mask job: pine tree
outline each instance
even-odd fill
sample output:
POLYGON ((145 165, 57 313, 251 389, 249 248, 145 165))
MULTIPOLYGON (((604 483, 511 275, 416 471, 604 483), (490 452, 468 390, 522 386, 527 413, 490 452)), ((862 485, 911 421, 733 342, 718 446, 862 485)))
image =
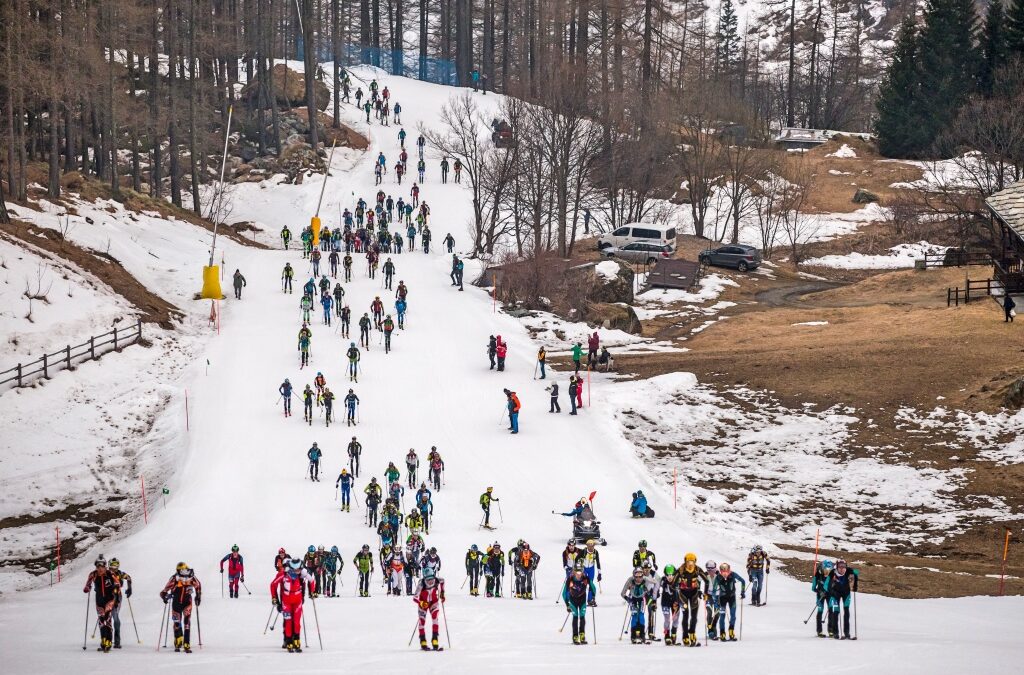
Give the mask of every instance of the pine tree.
POLYGON ((915 154, 922 156, 932 152, 934 143, 941 133, 946 130, 969 95, 975 91, 978 55, 973 40, 977 20, 973 0, 928 0, 924 13, 924 23, 918 39, 918 63, 921 75, 920 104, 917 110, 924 135, 923 144, 918 147, 915 154))
POLYGON ((1024 0, 1015 0, 1008 8, 1005 15, 1007 49, 1010 52, 1024 58, 1024 0))
POLYGON ((723 79, 730 80, 739 60, 740 42, 738 34, 738 21, 732 0, 723 0, 720 7, 720 13, 718 29, 715 37, 716 41, 716 47, 717 65, 720 75, 723 79))
POLYGON ((906 17, 896 38, 893 58, 880 88, 876 106, 879 114, 876 124, 880 152, 886 157, 905 157, 916 154, 923 143, 922 131, 918 112, 921 104, 920 85, 920 73, 917 66, 918 34, 912 18, 906 17))
POLYGON ((979 45, 980 57, 979 61, 978 90, 987 97, 991 95, 997 71, 1005 64, 1007 57, 1005 14, 1001 0, 992 0, 988 9, 983 30, 980 36, 979 45))

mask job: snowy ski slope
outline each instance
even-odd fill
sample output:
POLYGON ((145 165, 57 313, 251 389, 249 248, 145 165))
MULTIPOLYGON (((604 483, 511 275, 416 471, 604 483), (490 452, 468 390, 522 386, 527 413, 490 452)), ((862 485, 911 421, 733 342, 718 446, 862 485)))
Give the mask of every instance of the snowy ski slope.
MULTIPOLYGON (((301 389, 320 369, 339 396, 348 389, 343 354, 348 342, 313 320, 312 367, 300 372, 296 347, 301 276, 306 267, 298 252, 237 250, 231 263, 248 277, 243 302, 225 301, 222 333, 208 347, 209 375, 198 364, 180 376, 191 392, 189 449, 165 509, 158 506, 148 525, 83 557, 60 586, 7 596, 0 604, 0 648, 6 673, 156 672, 185 667, 192 673, 320 672, 359 669, 377 672, 555 671, 573 667, 603 673, 698 668, 711 673, 755 667, 760 673, 849 672, 891 673, 1020 672, 1024 605, 1019 598, 904 601, 860 594, 857 643, 820 640, 802 622, 814 604, 808 587, 774 572, 769 579, 767 607, 745 609, 742 642, 690 649, 632 645, 618 639, 624 608, 617 598, 638 539, 646 538, 662 563, 680 563, 685 552, 732 563, 742 575, 745 552, 758 539, 732 540, 679 518, 624 438, 610 410, 616 385, 594 378, 592 404, 577 417, 548 414, 544 383, 532 379, 536 346, 516 319, 493 311, 487 292, 468 286, 463 294, 450 287, 447 255, 415 253, 392 257, 410 290, 407 330, 396 331, 390 356, 375 344, 363 357, 363 373, 354 388, 362 401, 360 426, 303 424, 298 403, 293 418, 283 418, 275 390, 286 376, 301 389), (422 457, 435 444, 446 461, 446 486, 434 495, 435 519, 427 544, 439 548, 446 582, 452 649, 433 655, 406 646, 416 618, 411 599, 386 597, 375 573, 369 599, 356 598, 352 558, 364 542, 376 552, 376 536, 364 525, 362 509, 341 514, 332 483, 344 464, 345 444, 356 433, 365 448, 356 494, 392 460, 404 472, 403 456, 413 446, 422 457), (345 560, 340 597, 316 602, 324 649, 318 649, 311 605, 305 608, 310 641, 304 654, 291 656, 280 649, 280 630, 262 635, 271 607, 268 591, 274 554, 281 545, 297 557, 309 545, 339 546, 345 560), (554 514, 593 490, 608 546, 601 550, 604 576, 596 623, 588 622, 589 648, 574 648, 558 629, 566 613, 555 599, 563 579, 559 555, 571 530, 569 519, 554 514), (122 613, 124 649, 106 656, 81 649, 84 614, 91 630, 95 615, 81 588, 94 555, 117 556, 134 580, 133 607, 143 645, 136 645, 127 608, 122 613), (499 540, 507 551, 522 536, 541 556, 537 600, 471 598, 461 586, 466 548, 499 540), (189 655, 154 651, 163 606, 156 595, 180 559, 192 565, 206 592, 198 614, 204 647, 189 655), (245 558, 248 589, 239 600, 221 599, 218 561, 237 542, 245 558), (481 531, 478 498, 487 486, 494 486, 503 513, 496 532, 481 531), (488 372, 485 348, 489 334, 500 334, 511 344, 507 373, 488 372), (505 431, 503 386, 517 391, 523 403, 518 437, 505 431), (631 493, 640 487, 650 496, 658 518, 633 522, 626 511, 631 493), (322 483, 306 481, 306 451, 314 440, 324 449, 322 483), (299 272, 294 295, 282 295, 278 279, 286 260, 299 272)), ((287 221, 297 235, 315 206, 319 182, 295 186, 245 186, 236 193, 235 218, 253 217, 274 231, 287 221)), ((370 128, 372 147, 361 160, 336 162, 322 213, 333 227, 338 204, 348 205, 352 192, 373 200, 372 162, 381 149, 391 163, 398 153, 397 126, 370 128)), ((432 228, 437 243, 450 231, 464 244, 469 197, 460 187, 437 185, 436 158, 428 158, 429 174, 422 195, 433 207, 432 228)), ((430 124, 453 89, 384 76, 404 110, 405 127, 414 139, 417 120, 430 124)), ((346 298, 358 317, 379 293, 390 308, 393 302, 358 262, 346 298)), ((863 589, 871 589, 871 569, 862 572, 863 589)), ((558 374, 564 407, 567 374, 558 374)), ((384 187, 398 195, 390 173, 384 187)), ((195 261, 197 287, 202 260, 195 261)))

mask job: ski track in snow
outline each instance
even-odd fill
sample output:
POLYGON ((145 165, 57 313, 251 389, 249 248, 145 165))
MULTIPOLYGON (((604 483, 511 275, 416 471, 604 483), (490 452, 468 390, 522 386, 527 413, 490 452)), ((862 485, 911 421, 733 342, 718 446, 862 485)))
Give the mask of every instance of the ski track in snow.
MULTIPOLYGON (((249 280, 242 302, 224 301, 222 334, 208 343, 209 374, 194 366, 179 373, 190 390, 191 429, 176 432, 188 446, 165 508, 156 505, 148 525, 107 543, 63 570, 67 579, 56 587, 2 596, 0 647, 8 673, 146 672, 183 666, 196 673, 271 673, 371 668, 376 672, 466 672, 470 670, 551 672, 570 668, 602 673, 691 667, 727 671, 755 666, 766 673, 843 672, 898 673, 969 672, 983 662, 988 673, 1018 672, 1024 616, 1020 598, 905 601, 861 594, 858 601, 860 642, 839 644, 814 638, 812 627, 801 623, 815 601, 806 585, 777 574, 769 575, 770 605, 745 611, 742 642, 685 651, 618 641, 624 606, 616 599, 638 538, 646 538, 662 564, 680 562, 685 551, 734 564, 742 575, 745 550, 758 539, 691 521, 687 509, 675 511, 660 479, 653 479, 616 419, 621 386, 595 374, 588 407, 576 418, 547 414, 546 382, 532 380, 535 346, 520 320, 493 311, 487 292, 469 286, 460 294, 449 286, 446 254, 394 256, 399 275, 410 287, 409 329, 397 332, 390 356, 375 344, 364 356, 364 374, 353 387, 363 402, 359 427, 304 425, 300 415, 285 420, 275 402, 277 385, 287 376, 301 388, 321 369, 335 392, 345 392, 343 340, 314 319, 311 369, 300 372, 295 344, 299 321, 298 294, 281 295, 278 278, 285 260, 303 270, 299 252, 236 250, 232 256, 249 280), (368 480, 413 447, 423 456, 435 444, 446 461, 446 486, 435 497, 436 527, 426 541, 442 554, 452 649, 427 656, 406 645, 417 614, 409 597, 386 598, 375 574, 369 599, 356 599, 352 558, 362 543, 376 544, 358 509, 340 514, 332 486, 352 432, 365 446, 357 495, 368 480), (345 562, 339 598, 316 601, 324 651, 319 650, 311 603, 304 614, 309 640, 302 656, 280 650, 280 627, 264 636, 273 556, 281 545, 297 556, 310 544, 339 545, 345 562), (554 600, 563 578, 559 555, 571 530, 569 520, 555 514, 596 489, 595 509, 610 545, 602 550, 603 576, 610 590, 598 596, 597 622, 587 622, 591 648, 575 649, 558 629, 566 613, 554 600), (90 630, 95 617, 81 588, 94 554, 117 556, 134 580, 133 608, 143 645, 136 645, 129 612, 121 611, 123 649, 107 656, 81 650, 84 601, 90 630), (469 545, 500 540, 506 550, 522 536, 541 554, 536 601, 471 598, 462 584, 462 559, 469 545), (193 623, 193 644, 201 621, 204 647, 187 656, 154 651, 163 606, 156 595, 180 559, 191 564, 204 587, 204 600, 193 623), (237 542, 246 558, 249 595, 231 601, 220 598, 217 562, 237 542), (503 512, 496 532, 479 531, 478 495, 492 485, 503 512), (507 373, 488 372, 484 348, 491 333, 501 333, 510 343, 507 373), (518 391, 523 403, 520 436, 505 432, 503 386, 518 391), (631 493, 640 487, 649 495, 658 518, 633 522, 626 511, 631 493), (323 483, 306 482, 306 450, 316 440, 324 450, 323 483)), ((301 185, 236 191, 236 217, 250 210, 275 231, 286 221, 296 233, 314 209, 319 181, 301 185)), ((397 156, 397 127, 371 127, 371 150, 347 172, 336 170, 328 182, 326 214, 353 191, 371 201, 376 191, 369 167, 378 150, 397 156)), ((433 205, 432 229, 438 243, 449 229, 464 244, 468 199, 460 186, 439 186, 430 174, 422 195, 433 205)), ((433 124, 439 106, 457 90, 383 75, 402 104, 410 135, 417 121, 433 124)), ((358 263, 346 296, 354 311, 364 311, 380 288, 358 263)), ((196 290, 203 258, 199 255, 190 273, 196 290)), ((558 372, 564 410, 568 374, 558 372)))

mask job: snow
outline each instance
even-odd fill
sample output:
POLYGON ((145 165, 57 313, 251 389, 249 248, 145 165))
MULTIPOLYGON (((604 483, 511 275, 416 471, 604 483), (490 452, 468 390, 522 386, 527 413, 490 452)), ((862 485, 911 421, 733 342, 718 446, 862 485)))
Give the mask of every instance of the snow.
POLYGON ((834 152, 826 154, 826 157, 842 158, 846 159, 851 158, 857 158, 856 151, 845 142, 839 149, 834 152))
MULTIPOLYGON (((840 645, 818 639, 800 621, 813 602, 807 585, 776 573, 771 576, 771 604, 746 612, 742 643, 687 652, 631 646, 617 638, 623 610, 614 593, 629 572, 635 541, 644 537, 663 563, 678 562, 684 551, 739 565, 752 543, 811 539, 816 521, 795 507, 808 497, 845 507, 822 521, 824 547, 842 547, 848 534, 863 542, 900 536, 911 542, 920 511, 954 522, 945 494, 959 485, 941 472, 840 457, 851 417, 844 411, 743 410, 698 385, 693 374, 677 373, 645 381, 617 382, 604 374, 591 373, 580 417, 547 414, 547 383, 533 380, 536 345, 523 321, 495 311, 487 291, 467 285, 461 294, 449 286, 447 255, 414 253, 395 256, 399 276, 410 286, 410 322, 386 357, 374 341, 358 385, 344 381, 343 351, 348 342, 314 320, 312 368, 299 371, 295 349, 297 295, 281 295, 278 278, 285 260, 301 266, 300 253, 228 247, 228 261, 246 271, 248 283, 243 301, 225 300, 220 336, 195 338, 189 323, 206 305, 186 300, 196 290, 208 240, 203 232, 156 219, 137 229, 130 218, 113 215, 96 228, 115 232, 112 252, 148 284, 191 309, 180 336, 193 350, 172 369, 139 371, 134 360, 151 349, 128 349, 104 367, 96 363, 24 393, 6 393, 2 413, 6 458, 36 443, 41 454, 101 431, 117 436, 111 416, 89 425, 80 418, 95 403, 70 397, 78 387, 114 393, 115 374, 168 399, 162 412, 138 411, 143 420, 155 414, 155 428, 140 441, 175 464, 155 485, 171 488, 166 507, 151 502, 148 525, 131 517, 64 571, 64 583, 16 593, 10 579, 1 580, 0 647, 10 673, 150 672, 187 658, 190 673, 278 673, 349 668, 387 672, 496 670, 619 672, 638 668, 665 673, 686 658, 694 668, 730 671, 758 664, 774 672, 819 673, 823 663, 841 658, 847 669, 873 672, 967 672, 982 659, 991 672, 1013 672, 1023 651, 1013 636, 1024 630, 1020 598, 975 598, 905 601, 871 595, 871 573, 862 574, 861 641, 840 645), (363 468, 355 491, 414 446, 422 457, 435 444, 446 459, 446 486, 434 496, 436 520, 427 541, 439 550, 447 583, 451 649, 427 656, 405 645, 416 614, 409 598, 386 598, 375 576, 369 599, 356 599, 351 559, 359 545, 377 541, 358 511, 340 513, 330 485, 342 465, 345 441, 354 433, 364 445, 363 468), (264 635, 272 557, 281 545, 295 555, 310 544, 338 545, 346 562, 338 599, 319 598, 314 607, 325 650, 318 649, 312 604, 306 605, 307 650, 300 656, 282 654, 279 630, 264 635), (554 601, 564 577, 557 559, 571 528, 568 519, 555 514, 592 490, 608 547, 602 550, 603 575, 610 583, 587 627, 593 647, 577 651, 557 629, 566 614, 554 601), (127 611, 121 614, 125 648, 105 657, 80 650, 85 597, 87 627, 94 619, 81 587, 94 555, 117 556, 134 579, 133 612, 143 644, 137 646, 127 611), (469 545, 499 540, 508 548, 522 536, 541 554, 536 601, 472 598, 461 588, 462 557, 469 545), (204 647, 188 656, 154 652, 163 606, 156 594, 180 559, 192 564, 206 591, 193 623, 193 644, 200 625, 204 647), (319 368, 336 391, 353 387, 362 400, 359 427, 282 418, 275 390, 285 376, 300 386, 312 378, 319 368), (234 542, 242 548, 249 594, 230 601, 218 596, 218 562, 234 542), (891 509, 907 515, 906 532, 876 533, 860 515, 871 508, 891 509), (502 502, 496 533, 479 530, 478 496, 490 484, 502 502), (486 337, 500 332, 511 344, 506 372, 487 370, 486 337), (517 391, 523 402, 520 436, 505 432, 503 386, 517 391), (305 451, 316 440, 325 450, 323 483, 306 482, 305 451), (39 440, 12 420, 31 414, 60 424, 56 435, 39 440), (634 522, 625 508, 637 488, 647 492, 658 518, 634 522), (695 483, 705 473, 758 485, 757 491, 715 490, 695 483), (768 503, 793 520, 791 526, 759 524, 751 514, 768 503), (654 456, 654 442, 685 448, 687 462, 654 456), (673 510, 669 469, 683 469, 679 509, 673 510), (183 426, 183 389, 189 390, 189 430, 183 426), (698 445, 721 434, 729 447, 698 445), (67 415, 52 415, 58 401, 67 415)), ((266 185, 260 204, 247 202, 258 189, 236 191, 235 214, 257 211, 268 230, 302 226, 315 207, 318 181, 297 186, 266 185)), ((323 213, 330 213, 353 192, 370 197, 375 191, 369 166, 378 149, 396 154, 395 130, 373 126, 369 153, 346 168, 333 166, 323 213)), ((10 498, 63 499, 62 467, 32 467, 33 455, 10 481, 14 460, 1 466, 10 498)), ((406 126, 431 123, 451 89, 384 75, 382 80, 410 104, 406 126)), ((469 210, 466 186, 439 186, 431 176, 424 188, 436 223, 465 223, 469 210)), ((4 531, 4 550, 45 547, 48 532, 28 526, 4 531)), ((365 308, 381 288, 358 267, 346 295, 353 309, 365 308)), ((96 482, 111 479, 103 463, 92 467, 96 482)), ((548 373, 565 390, 568 373, 548 373)), ((117 463, 123 447, 101 456, 117 463)), ((705 303, 718 298, 701 284, 705 303)))
POLYGON ((617 262, 607 260, 597 263, 596 272, 600 277, 606 281, 613 281, 617 278, 620 268, 617 262))
POLYGON ((739 287, 738 283, 722 274, 712 273, 703 276, 698 282, 698 289, 690 291, 679 289, 653 288, 636 296, 637 302, 646 305, 657 303, 665 304, 674 303, 702 303, 715 300, 724 292, 727 287, 739 287))
POLYGON ((822 326, 830 324, 828 321, 808 321, 806 322, 800 322, 791 324, 791 326, 822 326))
POLYGON ((855 252, 844 255, 829 255, 805 260, 803 265, 843 269, 890 269, 913 268, 916 260, 923 259, 925 254, 942 254, 950 247, 930 244, 924 241, 914 243, 901 244, 890 248, 888 255, 872 255, 855 252))

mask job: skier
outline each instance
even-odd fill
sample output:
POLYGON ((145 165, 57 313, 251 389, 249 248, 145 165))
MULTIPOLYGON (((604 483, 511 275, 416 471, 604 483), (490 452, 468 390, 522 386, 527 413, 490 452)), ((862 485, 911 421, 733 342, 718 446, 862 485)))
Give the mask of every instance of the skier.
POLYGON ((518 434, 518 418, 521 407, 520 402, 516 393, 507 389, 503 390, 507 398, 506 406, 508 411, 510 423, 509 431, 513 434, 518 434))
POLYGON ((426 167, 425 160, 421 158, 418 160, 417 167, 417 171, 419 179, 421 183, 425 181, 425 171, 426 167))
POLYGON ((348 370, 350 381, 358 383, 358 377, 359 363, 361 359, 361 355, 359 349, 356 347, 355 342, 350 342, 350 346, 346 353, 348 360, 348 370))
POLYGON ((454 239, 450 232, 449 232, 443 240, 443 243, 446 247, 448 253, 453 253, 454 245, 454 239))
POLYGON ((336 482, 336 488, 340 488, 340 493, 342 505, 341 508, 342 511, 350 512, 350 500, 351 490, 353 483, 353 479, 347 469, 343 468, 336 482))
POLYGON ((362 447, 358 441, 356 436, 353 436, 347 447, 347 451, 350 463, 350 468, 351 472, 355 478, 358 478, 359 472, 360 458, 362 447))
POLYGON ((367 523, 369 527, 375 526, 378 521, 378 508, 381 502, 382 498, 381 486, 376 483, 376 478, 372 478, 370 484, 363 490, 366 496, 367 516, 367 523))
POLYGON ((440 166, 442 179, 442 183, 446 185, 449 171, 449 164, 448 159, 446 156, 441 159, 440 166))
POLYGON ((392 319, 390 314, 387 314, 382 324, 383 335, 384 339, 385 353, 389 353, 391 346, 391 337, 395 327, 394 321, 392 319))
MULTIPOLYGON (((409 489, 413 489, 417 480, 417 476, 419 464, 418 456, 413 448, 410 449, 406 456, 405 461, 407 469, 408 485, 409 489)), ((425 490, 425 485, 423 487, 425 490)), ((417 493, 418 498, 419 493, 417 493)))
POLYGON ((95 562, 95 570, 90 573, 83 589, 84 593, 94 592, 97 620, 100 630, 100 647, 96 650, 106 653, 112 648, 114 636, 112 626, 113 614, 121 596, 121 588, 116 578, 108 569, 104 558, 101 554, 95 562))
POLYGON ((319 249, 315 249, 311 251, 310 258, 311 263, 312 267, 312 272, 314 276, 319 276, 320 272, 319 265, 322 257, 321 253, 319 249))
POLYGON ((340 282, 337 282, 333 290, 333 296, 335 308, 338 317, 342 316, 343 299, 344 301, 345 292, 340 282))
POLYGON ((311 339, 311 332, 304 322, 303 326, 299 333, 298 344, 298 348, 300 352, 300 368, 309 365, 309 354, 311 339))
POLYGON ((536 552, 532 551, 528 543, 524 542, 515 548, 514 569, 516 577, 516 597, 533 600, 533 581, 534 573, 539 564, 540 556, 536 552))
POLYGON ((557 382, 552 382, 552 384, 544 390, 551 392, 550 393, 550 402, 549 413, 560 413, 561 411, 560 406, 558 401, 559 389, 557 382))
MULTIPOLYGON (((592 586, 595 579, 599 584, 602 579, 600 557, 599 552, 596 548, 596 539, 588 539, 584 549, 578 552, 577 560, 582 563, 585 574, 590 581, 592 586)), ((586 600, 589 606, 596 606, 596 593, 591 593, 586 600)))
POLYGON ((761 606, 761 592, 764 580, 764 575, 770 573, 770 558, 760 545, 755 545, 748 555, 746 567, 751 586, 752 605, 757 606, 761 606))
POLYGON ((431 496, 429 490, 425 491, 421 489, 417 492, 416 501, 416 506, 420 514, 423 528, 425 533, 429 534, 430 523, 433 513, 433 508, 431 496))
POLYGON ((336 587, 337 577, 343 569, 344 563, 337 546, 332 546, 331 550, 324 556, 323 565, 323 595, 326 597, 337 597, 336 587))
POLYGON ((341 334, 344 339, 350 337, 351 309, 346 304, 339 312, 341 319, 341 334))
POLYGON ((307 457, 309 461, 309 477, 311 481, 318 481, 320 459, 322 456, 322 452, 315 441, 307 452, 307 457))
POLYGON ((489 529, 495 529, 489 525, 491 502, 500 502, 498 498, 493 497, 493 487, 488 487, 485 492, 480 496, 479 501, 481 508, 484 513, 484 517, 482 527, 489 529))
POLYGON ((282 286, 283 292, 291 294, 292 292, 292 283, 294 276, 294 271, 289 262, 286 264, 282 272, 282 286))
POLYGON ((290 229, 285 225, 282 229, 280 234, 285 250, 288 250, 290 239, 291 241, 292 235, 290 229))
POLYGON ((656 572, 658 568, 656 561, 656 554, 648 549, 646 540, 640 540, 638 543, 638 547, 634 552, 632 561, 633 567, 642 567, 645 561, 650 560, 652 564, 652 567, 656 572))
POLYGON ((326 426, 329 427, 330 423, 333 419, 333 404, 335 397, 333 393, 326 387, 324 387, 323 397, 322 397, 325 410, 325 418, 326 426))
POLYGON ((500 335, 496 337, 497 370, 500 372, 505 370, 505 360, 506 359, 508 346, 502 339, 500 335))
POLYGON ((289 653, 301 652, 301 630, 302 608, 304 601, 304 590, 307 584, 312 595, 317 589, 315 580, 303 566, 300 560, 293 558, 287 562, 284 569, 279 571, 270 585, 272 603, 283 616, 283 625, 284 641, 289 653))
POLYGON ((440 455, 435 446, 432 446, 431 452, 428 456, 429 468, 429 475, 435 490, 441 490, 442 478, 444 467, 444 463, 440 455))
POLYGON ((422 134, 420 134, 417 139, 417 147, 420 159, 424 159, 424 155, 426 140, 422 134))
POLYGON ((350 426, 357 424, 356 413, 357 407, 359 403, 359 399, 357 395, 355 395, 353 389, 350 389, 344 400, 347 408, 347 424, 350 426))
POLYGON ((405 141, 407 134, 404 128, 400 128, 400 130, 397 135, 400 142, 400 146, 403 150, 405 147, 405 141))
POLYGON ((482 556, 476 544, 473 544, 467 552, 465 560, 466 573, 469 580, 470 590, 471 596, 479 596, 479 585, 480 575, 482 568, 482 556))
POLYGON ((713 592, 717 597, 720 609, 718 631, 720 641, 737 641, 734 631, 736 619, 736 581, 741 582, 740 600, 744 600, 747 582, 739 575, 732 571, 729 563, 723 563, 719 566, 718 573, 712 584, 713 592), (729 614, 729 624, 728 637, 725 633, 726 609, 729 614))
POLYGON ((852 594, 858 590, 859 571, 849 568, 845 560, 838 559, 833 570, 826 580, 829 606, 829 633, 832 638, 847 640, 851 639, 850 620, 850 607, 852 594), (842 606, 843 618, 843 630, 840 637, 839 621, 840 606, 842 606))
POLYGON ((171 619, 174 629, 174 637, 175 653, 183 650, 187 653, 191 653, 190 642, 190 629, 193 601, 197 608, 201 603, 201 584, 194 574, 193 570, 184 562, 179 562, 176 567, 176 571, 167 582, 159 595, 164 604, 171 602, 171 619))
POLYGON ((132 579, 128 574, 120 569, 120 564, 118 558, 111 558, 109 565, 110 574, 118 585, 120 589, 112 612, 113 632, 113 648, 117 649, 121 649, 121 642, 120 631, 121 627, 120 616, 120 611, 123 598, 130 598, 132 593, 132 579))
MULTIPOLYGON (((696 565, 697 558, 694 553, 687 553, 684 557, 684 563, 681 569, 676 570, 677 584, 682 610, 683 644, 687 646, 695 647, 700 646, 696 636, 696 629, 701 595, 708 596, 710 580, 705 571, 696 565)), ((645 559, 644 564, 653 564, 653 556, 645 559)))
POLYGON ((284 413, 286 417, 291 416, 291 408, 292 386, 288 378, 285 378, 284 382, 279 387, 279 393, 283 401, 284 409, 284 413))
POLYGON ((283 547, 279 549, 278 553, 275 557, 274 565, 275 573, 283 570, 286 564, 290 557, 287 553, 283 547))
MULTIPOLYGON (((678 582, 676 578, 676 568, 671 565, 666 565, 663 576, 657 583, 655 594, 660 601, 663 617, 663 634, 665 646, 671 646, 677 643, 677 635, 682 601, 679 592, 678 582)), ((685 632, 687 628, 684 624, 684 644, 690 645, 689 634, 685 632)), ((693 646, 700 646, 698 642, 693 646)))
POLYGON ((302 314, 302 319, 305 324, 311 321, 311 311, 313 306, 312 297, 311 295, 304 294, 300 300, 300 307, 302 314))
POLYGON ((233 284, 235 296, 236 299, 241 299, 241 292, 243 287, 247 285, 244 277, 238 269, 236 269, 233 276, 233 284))
POLYGON ((444 649, 439 645, 438 638, 439 627, 438 622, 438 614, 440 610, 440 605, 445 602, 444 580, 436 576, 436 572, 430 568, 424 568, 422 578, 413 596, 414 600, 418 606, 420 647, 425 651, 429 651, 425 631, 427 614, 430 614, 432 621, 432 636, 430 646, 433 650, 438 651, 444 649))
POLYGON ((655 514, 653 509, 647 505, 647 501, 646 497, 641 490, 633 493, 633 500, 630 507, 630 512, 633 518, 653 518, 655 514))
MULTIPOLYGON (((828 591, 827 586, 828 579, 831 575, 834 568, 833 562, 828 560, 823 560, 816 565, 814 575, 811 582, 812 588, 816 595, 816 632, 818 637, 823 638, 827 636, 823 631, 823 615, 827 605, 828 591)), ((835 637, 830 634, 829 637, 835 637)))
POLYGON ((431 239, 431 233, 430 228, 424 225, 421 230, 421 249, 425 254, 429 254, 429 251, 431 239))
POLYGON ((239 594, 239 582, 244 583, 244 562, 237 545, 233 545, 229 553, 223 557, 220 563, 220 572, 223 576, 225 562, 228 562, 228 582, 229 598, 237 599, 239 594))
POLYGON ((453 167, 455 176, 455 183, 461 183, 461 178, 462 164, 460 158, 455 158, 453 167))
POLYGON ((567 579, 563 587, 562 598, 568 613, 572 614, 573 628, 572 642, 578 645, 587 644, 585 636, 586 615, 588 604, 587 598, 596 595, 596 588, 592 579, 586 575, 582 561, 577 561, 573 567, 572 573, 567 579))
POLYGON ((393 115, 395 123, 401 124, 400 115, 402 109, 400 103, 396 102, 393 108, 393 115))
POLYGON ((342 261, 343 268, 344 272, 344 279, 346 283, 351 282, 352 272, 352 265, 353 261, 352 256, 347 252, 342 261))
POLYGON ((321 297, 320 301, 323 311, 323 323, 330 327, 331 322, 333 303, 333 298, 328 293, 324 292, 321 297))
POLYGON ((371 321, 368 313, 364 312, 364 314, 360 319, 358 323, 360 330, 360 346, 363 346, 367 349, 369 349, 369 332, 371 324, 371 321))
POLYGON ((304 420, 308 422, 311 426, 313 412, 314 394, 309 384, 307 384, 303 392, 304 416, 304 420))
POLYGON ((629 623, 631 640, 633 644, 646 643, 645 634, 645 616, 648 603, 653 596, 654 590, 651 586, 649 579, 640 567, 634 569, 632 574, 626 581, 620 594, 629 606, 630 619, 629 623))
POLYGON ((358 587, 360 597, 369 597, 369 582, 372 575, 373 567, 373 557, 369 545, 364 544, 354 558, 353 562, 359 574, 358 587))
POLYGON ((330 276, 336 279, 337 277, 338 266, 340 259, 339 255, 338 250, 334 249, 330 253, 328 257, 330 269, 330 276))

